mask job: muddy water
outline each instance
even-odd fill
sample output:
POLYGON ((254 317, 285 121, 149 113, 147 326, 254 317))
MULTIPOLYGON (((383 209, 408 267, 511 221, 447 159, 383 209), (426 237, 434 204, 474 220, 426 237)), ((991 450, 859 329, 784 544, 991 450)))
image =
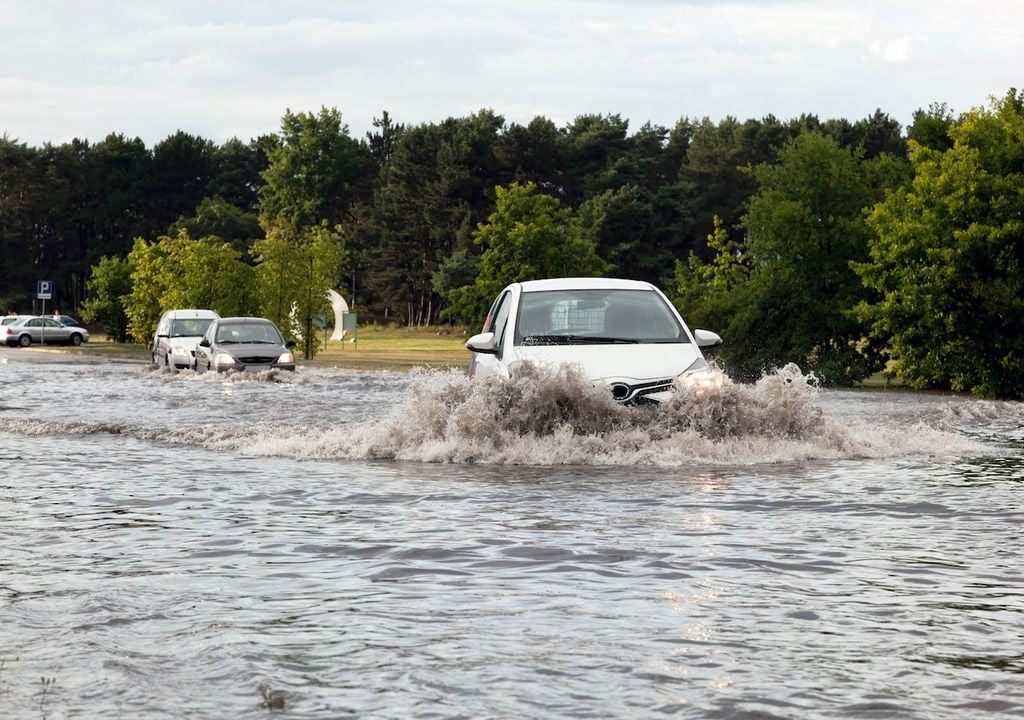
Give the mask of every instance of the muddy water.
POLYGON ((524 373, 515 384, 470 385, 456 375, 301 370, 294 375, 220 377, 161 373, 133 363, 87 363, 59 354, 0 350, 0 713, 11 718, 157 717, 436 718, 776 717, 947 718, 1024 716, 1024 566, 1019 559, 1024 510, 1024 407, 911 393, 822 392, 792 367, 750 385, 692 388, 659 410, 621 408, 571 374, 524 373))

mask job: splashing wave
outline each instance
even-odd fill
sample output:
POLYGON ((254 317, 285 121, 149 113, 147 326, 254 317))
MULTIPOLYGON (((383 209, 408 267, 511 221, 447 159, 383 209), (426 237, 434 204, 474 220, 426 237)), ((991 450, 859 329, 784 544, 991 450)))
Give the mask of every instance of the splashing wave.
MULTIPOLYGON (((0 430, 30 435, 106 433, 254 455, 308 459, 397 460, 422 462, 551 465, 646 465, 672 467, 699 464, 739 465, 917 455, 951 455, 994 452, 993 444, 963 431, 958 425, 976 419, 1006 418, 1016 424, 1024 415, 1024 405, 963 400, 912 422, 888 422, 876 417, 838 421, 821 408, 816 380, 791 365, 766 375, 753 385, 733 384, 725 374, 713 373, 704 384, 680 385, 671 401, 655 406, 624 406, 615 402, 604 387, 596 387, 573 367, 547 368, 522 364, 513 379, 491 378, 469 381, 460 372, 419 371, 413 375, 407 398, 381 417, 363 422, 340 422, 328 428, 283 422, 198 424, 187 427, 144 427, 126 423, 0 419, 0 430)), ((207 375, 184 373, 169 377, 210 382, 317 382, 291 373, 207 375)))
POLYGON ((816 403, 819 391, 814 378, 791 365, 764 376, 754 385, 737 385, 718 372, 711 383, 679 387, 672 400, 659 406, 634 407, 616 404, 604 387, 596 387, 570 365, 552 369, 523 364, 514 379, 490 378, 471 382, 453 374, 423 374, 413 383, 410 400, 376 422, 326 431, 315 437, 264 437, 236 448, 251 453, 317 458, 384 459, 450 463, 622 465, 760 464, 825 459, 890 456, 911 453, 943 454, 985 451, 983 444, 941 429, 920 425, 912 431, 843 425, 826 415, 816 403))

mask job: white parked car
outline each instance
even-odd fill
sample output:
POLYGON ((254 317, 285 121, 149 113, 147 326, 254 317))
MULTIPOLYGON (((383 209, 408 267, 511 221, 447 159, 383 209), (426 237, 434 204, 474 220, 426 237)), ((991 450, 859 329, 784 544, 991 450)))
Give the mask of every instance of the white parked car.
POLYGON ((215 311, 202 309, 178 309, 165 312, 159 321, 154 337, 151 352, 154 365, 172 370, 185 369, 195 370, 195 354, 196 348, 212 321, 220 317, 215 311))
POLYGON ((538 365, 576 364, 590 381, 607 384, 615 400, 625 403, 662 402, 671 397, 677 379, 710 374, 701 349, 721 344, 718 334, 704 330, 691 331, 668 299, 651 283, 630 280, 589 278, 561 278, 514 283, 505 288, 494 301, 481 334, 471 337, 465 345, 473 354, 469 371, 471 378, 497 374, 510 378, 519 362, 528 361, 538 365))

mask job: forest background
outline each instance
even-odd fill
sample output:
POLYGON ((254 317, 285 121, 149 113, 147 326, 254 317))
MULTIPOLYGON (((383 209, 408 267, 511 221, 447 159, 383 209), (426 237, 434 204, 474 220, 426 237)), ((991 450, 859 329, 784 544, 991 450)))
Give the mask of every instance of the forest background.
POLYGON ((906 130, 880 110, 862 119, 683 119, 670 128, 646 124, 633 132, 620 115, 583 115, 561 128, 543 116, 520 126, 489 110, 414 127, 396 123, 385 111, 364 138, 353 138, 337 109, 284 114, 278 134, 220 144, 179 131, 148 149, 141 140, 114 133, 94 144, 81 140, 38 148, 0 137, 0 304, 24 312, 32 306, 37 279, 53 280, 57 306, 105 326, 110 336, 147 343, 164 309, 207 306, 223 314, 261 314, 297 331, 307 358, 317 351, 316 321, 326 312, 326 289, 338 289, 364 317, 416 326, 448 321, 478 328, 494 295, 509 282, 550 276, 605 275, 647 280, 663 288, 691 324, 719 331, 725 341, 719 357, 732 376, 752 379, 771 367, 794 361, 829 385, 849 385, 886 366, 912 387, 970 391, 986 397, 1024 398, 1024 93, 1013 90, 959 116, 941 102, 917 111, 906 130))

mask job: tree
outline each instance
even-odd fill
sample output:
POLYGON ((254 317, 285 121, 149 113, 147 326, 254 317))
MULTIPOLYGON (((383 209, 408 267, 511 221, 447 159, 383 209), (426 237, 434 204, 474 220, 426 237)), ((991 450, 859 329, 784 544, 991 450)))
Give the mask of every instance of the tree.
POLYGON ((880 364, 875 347, 863 343, 865 328, 849 311, 867 295, 849 263, 866 259, 869 233, 862 211, 882 194, 874 180, 891 176, 887 173, 870 171, 859 150, 841 147, 834 139, 816 132, 805 132, 783 146, 776 162, 759 164, 752 172, 758 188, 742 221, 747 234, 744 246, 730 244, 720 223, 710 241, 719 250, 710 268, 691 263, 689 273, 681 273, 681 281, 712 286, 707 290, 690 291, 703 315, 728 324, 721 329, 726 342, 720 354, 732 374, 754 377, 770 367, 792 362, 814 371, 828 384, 845 385, 867 376, 880 364), (749 263, 749 280, 742 280, 749 263))
POLYGON ((401 136, 405 129, 404 124, 395 124, 386 109, 380 118, 373 118, 372 124, 376 131, 365 133, 370 152, 378 168, 383 168, 390 164, 401 136))
POLYGON ((580 207, 577 214, 582 235, 593 244, 598 255, 610 263, 612 272, 621 277, 657 282, 669 264, 667 259, 655 250, 654 214, 648 194, 636 185, 626 184, 615 190, 608 190, 585 201, 580 207))
POLYGON ((242 209, 219 198, 208 197, 202 200, 196 209, 193 217, 180 219, 169 227, 169 234, 174 235, 184 228, 191 237, 215 237, 229 244, 241 253, 247 253, 253 242, 264 235, 256 214, 242 209))
POLYGON ((480 270, 473 285, 456 288, 449 293, 452 315, 466 324, 478 325, 482 320, 489 304, 502 288, 512 282, 550 277, 583 276, 601 276, 609 266, 597 255, 592 242, 582 237, 577 223, 570 210, 562 208, 557 198, 538 193, 535 184, 520 185, 515 183, 507 188, 498 187, 496 209, 474 234, 474 241, 485 249, 480 259, 480 270))
POLYGON ((208 195, 207 189, 212 176, 214 147, 212 142, 179 130, 154 146, 147 181, 148 218, 162 233, 180 217, 192 215, 202 199, 208 195))
POLYGON ((717 330, 725 336, 727 342, 731 340, 727 328, 742 307, 751 300, 750 286, 751 260, 745 244, 730 237, 721 219, 715 215, 714 222, 714 232, 707 237, 707 245, 713 254, 710 261, 704 262, 696 253, 691 252, 686 263, 676 260, 673 282, 670 293, 673 301, 691 327, 703 327, 717 330))
POLYGON ((142 238, 137 238, 127 259, 131 270, 130 274, 132 289, 125 302, 125 311, 128 322, 128 335, 134 342, 145 344, 150 342, 163 310, 161 298, 175 279, 174 275, 166 270, 166 260, 167 250, 158 242, 149 242, 142 238))
POLYGON ((131 264, 127 259, 104 257, 92 270, 92 276, 86 285, 89 296, 82 304, 81 309, 82 317, 86 322, 97 323, 103 326, 108 337, 112 338, 117 342, 126 342, 128 334, 128 318, 125 307, 126 302, 132 291, 131 264))
POLYGON ((504 172, 495 151, 505 119, 485 108, 466 118, 450 118, 441 123, 422 125, 405 130, 387 167, 383 171, 367 217, 361 217, 354 238, 360 254, 354 261, 372 266, 363 283, 376 299, 376 307, 386 315, 396 314, 410 324, 426 324, 434 319, 438 301, 433 292, 433 278, 439 267, 457 252, 473 250, 472 232, 493 206, 494 190, 504 172))
POLYGON ((4 134, 0 139, 0 300, 9 308, 30 302, 36 271, 36 261, 32 228, 37 214, 37 200, 43 180, 38 161, 38 152, 4 134))
POLYGON ((865 284, 880 294, 880 300, 864 303, 861 308, 876 337, 887 340, 896 373, 912 387, 950 388, 989 397, 1024 398, 1024 94, 1012 89, 1005 97, 993 101, 990 108, 971 111, 947 131, 954 145, 945 150, 911 141, 912 185, 895 191, 874 207, 868 222, 877 234, 870 246, 870 260, 856 267, 865 284))
POLYGON ((326 222, 332 227, 347 221, 350 203, 368 194, 370 179, 374 173, 374 162, 367 148, 352 138, 337 109, 322 108, 318 114, 286 112, 282 119, 279 144, 269 149, 269 165, 263 173, 264 185, 259 189, 260 221, 266 231, 273 227, 286 227, 296 237, 301 236, 305 229, 326 222))
POLYGON ((932 103, 927 110, 919 109, 914 112, 912 124, 907 128, 907 139, 927 148, 942 151, 950 149, 953 143, 949 133, 955 122, 952 112, 945 103, 932 103))
POLYGON ((290 234, 290 228, 284 225, 272 228, 265 239, 258 240, 253 247, 253 254, 256 261, 257 294, 262 315, 272 320, 288 334, 299 334, 298 348, 308 360, 312 358, 320 347, 320 341, 314 329, 314 319, 325 312, 328 306, 327 290, 335 288, 344 260, 344 241, 340 225, 330 229, 326 224, 306 228, 303 236, 295 237, 290 234))
POLYGON ((253 314, 258 310, 254 295, 254 271, 243 259, 239 250, 215 236, 193 239, 186 230, 180 230, 176 236, 167 236, 159 239, 166 252, 164 272, 175 276, 177 281, 169 283, 160 301, 162 311, 184 308, 208 308, 223 316, 241 316, 253 314))
POLYGON ((127 259, 131 269, 131 290, 125 301, 125 311, 128 321, 128 333, 135 342, 148 344, 163 313, 171 309, 194 308, 209 308, 224 316, 247 315, 256 312, 253 269, 242 261, 239 251, 215 238, 193 240, 183 228, 174 236, 162 236, 152 243, 138 237, 127 259))

